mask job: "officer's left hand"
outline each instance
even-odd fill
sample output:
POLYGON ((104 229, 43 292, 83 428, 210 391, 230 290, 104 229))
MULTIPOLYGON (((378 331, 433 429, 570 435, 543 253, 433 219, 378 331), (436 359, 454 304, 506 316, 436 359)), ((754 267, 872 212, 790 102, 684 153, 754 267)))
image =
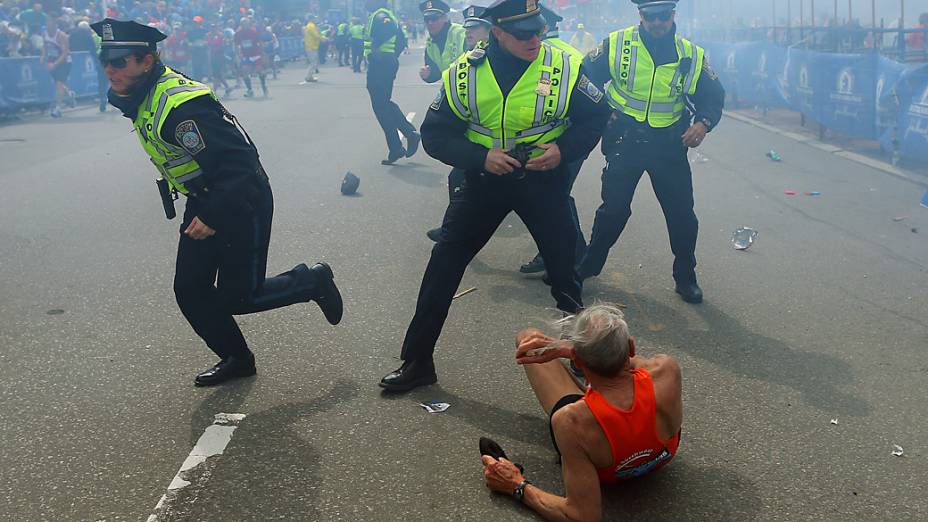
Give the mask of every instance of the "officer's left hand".
POLYGON ((531 159, 526 163, 525 168, 529 170, 542 171, 547 171, 555 168, 561 163, 561 153, 556 143, 538 144, 538 148, 546 150, 541 156, 531 159))
POLYGON ((425 65, 420 68, 419 74, 421 79, 423 80, 427 80, 431 75, 431 69, 429 65, 425 65))
POLYGON ((215 230, 211 228, 196 217, 195 216, 184 232, 187 235, 192 239, 197 240, 201 240, 212 236, 215 234, 215 230))
POLYGON ((705 138, 708 130, 703 122, 697 122, 688 129, 682 136, 682 140, 684 145, 691 148, 694 148, 699 146, 705 138))

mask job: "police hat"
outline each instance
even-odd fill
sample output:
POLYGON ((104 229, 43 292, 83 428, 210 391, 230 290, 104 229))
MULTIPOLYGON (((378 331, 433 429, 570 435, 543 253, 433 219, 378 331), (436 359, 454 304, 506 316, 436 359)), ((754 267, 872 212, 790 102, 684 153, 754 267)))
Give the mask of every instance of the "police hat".
POLYGON ((558 22, 562 21, 564 17, 562 17, 550 9, 543 5, 539 5, 542 15, 545 19, 550 29, 554 29, 558 22))
POLYGON ((678 0, 630 0, 637 5, 640 12, 648 14, 674 10, 678 0))
POLYGON ((101 60, 110 60, 141 52, 157 52, 157 43, 167 38, 167 36, 155 28, 132 21, 121 21, 107 18, 90 25, 97 35, 101 37, 101 47, 100 56, 101 60))
POLYGON ((423 16, 428 16, 445 15, 451 10, 448 4, 441 0, 425 0, 419 4, 419 9, 423 16))
POLYGON ((504 30, 535 31, 541 31, 547 24, 537 0, 497 0, 485 10, 482 17, 504 30))
POLYGON ((491 23, 482 17, 487 7, 472 5, 464 9, 463 13, 464 19, 463 27, 468 28, 480 25, 488 25, 491 23))

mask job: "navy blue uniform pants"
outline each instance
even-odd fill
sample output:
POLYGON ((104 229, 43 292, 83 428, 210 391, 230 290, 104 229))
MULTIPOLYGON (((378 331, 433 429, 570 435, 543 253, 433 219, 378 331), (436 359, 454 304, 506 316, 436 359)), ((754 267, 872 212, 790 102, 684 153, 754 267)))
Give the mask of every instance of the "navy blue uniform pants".
POLYGON ((673 274, 675 280, 682 283, 695 281, 695 249, 698 231, 698 222, 694 209, 692 174, 687 157, 687 150, 682 144, 679 148, 650 151, 619 146, 617 152, 606 156, 607 162, 602 175, 602 204, 596 211, 590 243, 578 271, 585 276, 598 275, 604 266, 610 249, 617 241, 631 215, 631 205, 636 188, 644 171, 648 172, 653 188, 664 214, 672 251, 674 255, 673 274))
POLYGON ((546 262, 553 296, 559 309, 568 313, 574 313, 582 308, 581 287, 574 271, 575 255, 573 245, 575 239, 564 169, 556 174, 528 173, 524 179, 518 180, 513 177, 479 176, 469 174, 463 190, 451 200, 444 217, 442 238, 434 246, 420 288, 415 314, 407 331, 402 350, 402 359, 409 360, 430 358, 467 265, 488 241, 509 212, 516 212, 529 230, 546 262))
POLYGON ((374 114, 384 133, 389 151, 394 156, 404 151, 400 136, 400 132, 407 138, 415 132, 415 127, 407 121, 405 115, 396 103, 392 101, 392 95, 393 87, 398 68, 398 60, 394 55, 379 52, 373 52, 368 55, 368 66, 366 84, 374 114))
POLYGON ((174 288, 175 295, 179 308, 194 330, 220 358, 247 356, 251 352, 233 316, 260 312, 310 300, 316 294, 314 278, 306 265, 302 264, 275 277, 265 278, 273 212, 273 196, 266 178, 255 180, 248 197, 251 210, 236 218, 236 222, 216 225, 216 234, 206 239, 195 240, 182 233, 197 214, 201 203, 196 197, 188 198, 183 220, 177 255, 174 288))

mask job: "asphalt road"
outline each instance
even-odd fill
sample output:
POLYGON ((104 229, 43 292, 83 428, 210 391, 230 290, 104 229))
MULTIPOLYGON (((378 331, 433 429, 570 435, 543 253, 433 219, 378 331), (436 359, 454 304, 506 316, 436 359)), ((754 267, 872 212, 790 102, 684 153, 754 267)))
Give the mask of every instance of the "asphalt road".
MULTIPOLYGON (((258 145, 275 190, 276 212, 268 272, 278 273, 300 262, 328 261, 345 297, 345 321, 331 328, 313 303, 240 318, 258 360, 258 377, 209 390, 193 387, 193 376, 215 361, 178 312, 171 289, 178 222, 164 221, 150 166, 126 120, 112 109, 101 116, 94 107, 68 112, 62 120, 33 117, 0 129, 0 520, 145 520, 217 412, 246 414, 222 454, 209 459, 194 482, 160 511, 162 520, 533 520, 537 517, 510 499, 490 494, 483 485, 476 441, 483 434, 497 439, 537 485, 563 492, 543 416, 514 357, 513 335, 524 326, 542 326, 555 315, 547 286, 519 275, 516 268, 535 253, 531 237, 513 215, 468 269, 461 287, 479 289, 455 302, 435 355, 440 384, 395 397, 382 396, 376 382, 395 367, 431 245, 423 232, 439 223, 447 202, 446 167, 421 153, 390 168, 379 165, 386 151, 359 74, 326 66, 317 85, 298 86, 302 71, 294 67, 270 84, 271 99, 228 101, 258 145), (337 188, 348 169, 362 178, 359 197, 342 197, 337 188), (451 403, 446 413, 430 415, 416 404, 433 398, 451 403)), ((928 408, 924 401, 928 378, 928 209, 918 206, 925 188, 755 127, 729 119, 721 124, 700 150, 709 161, 694 164, 697 210, 702 225, 697 254, 706 303, 686 305, 673 292, 670 249, 662 216, 646 177, 640 185, 632 219, 601 277, 587 282, 584 299, 622 302, 642 354, 668 353, 679 359, 683 368, 685 416, 680 452, 672 464, 653 476, 605 492, 605 520, 925 520, 928 516, 928 408), (741 224, 759 230, 758 242, 745 253, 730 248, 730 233, 741 224), (781 164, 764 157, 770 148, 783 154, 781 164), (904 447, 904 456, 891 456, 894 443, 904 447)), ((437 89, 417 79, 418 56, 406 56, 394 97, 419 123, 437 89)), ((602 157, 595 152, 584 166, 574 191, 587 234, 597 205, 602 157)))

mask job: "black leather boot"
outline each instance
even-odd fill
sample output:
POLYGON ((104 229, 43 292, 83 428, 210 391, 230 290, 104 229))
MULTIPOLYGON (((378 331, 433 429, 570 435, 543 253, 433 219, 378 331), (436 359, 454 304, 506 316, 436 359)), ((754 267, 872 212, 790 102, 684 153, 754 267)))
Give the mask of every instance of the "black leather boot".
POLYGON ((343 314, 343 303, 342 298, 338 289, 334 282, 334 276, 331 267, 325 263, 316 263, 309 270, 314 277, 314 289, 312 300, 316 301, 330 324, 335 325, 339 323, 343 314))
POLYGON ((684 282, 677 282, 676 287, 676 292, 681 295, 682 299, 687 303, 696 304, 702 303, 703 299, 703 293, 697 282, 695 280, 684 282))
POLYGON ((405 392, 417 387, 437 383, 437 377, 432 359, 425 359, 405 361, 401 367, 385 376, 378 385, 388 391, 395 392, 405 392))

